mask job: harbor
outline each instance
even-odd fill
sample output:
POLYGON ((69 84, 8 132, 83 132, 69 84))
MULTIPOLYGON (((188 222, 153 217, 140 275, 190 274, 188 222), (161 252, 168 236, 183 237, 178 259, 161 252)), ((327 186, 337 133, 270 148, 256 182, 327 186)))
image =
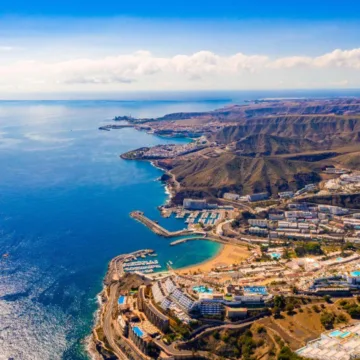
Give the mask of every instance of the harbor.
POLYGON ((130 213, 131 217, 139 221, 149 228, 152 231, 158 235, 169 238, 174 237, 193 234, 192 230, 185 229, 177 231, 173 231, 173 232, 167 230, 161 226, 156 222, 146 217, 143 212, 138 211, 134 211, 130 213))
POLYGON ((154 272, 155 269, 161 269, 162 266, 160 265, 158 260, 145 260, 141 261, 138 261, 124 262, 123 267, 124 271, 127 272, 134 272, 136 271, 145 273, 149 273, 154 272))

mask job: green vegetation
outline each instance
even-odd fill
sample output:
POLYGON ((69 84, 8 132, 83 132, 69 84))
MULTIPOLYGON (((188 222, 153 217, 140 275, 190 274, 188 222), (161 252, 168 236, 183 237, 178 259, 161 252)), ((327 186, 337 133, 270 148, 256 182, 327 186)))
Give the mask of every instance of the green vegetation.
POLYGON ((323 314, 322 312, 320 319, 321 323, 324 327, 324 328, 328 330, 328 329, 332 329, 334 326, 335 321, 336 317, 334 313, 324 312, 323 314))
POLYGON ((340 304, 345 311, 354 319, 360 319, 360 305, 356 302, 350 301, 352 302, 346 302, 348 301, 344 300, 340 302, 340 304))
POLYGON ((286 346, 285 346, 283 347, 282 347, 279 354, 277 358, 277 360, 300 360, 303 358, 301 357, 293 352, 292 352, 290 348, 286 346))
MULTIPOLYGON (((258 350, 263 347, 267 347, 269 343, 269 339, 266 328, 261 325, 253 325, 250 329, 228 330, 216 330, 206 337, 199 339, 196 343, 191 345, 196 349, 208 351, 220 357, 235 359, 250 360, 254 360, 258 358, 258 350)), ((266 351, 266 348, 260 351, 266 351)))
POLYGON ((302 243, 302 244, 295 247, 295 252, 298 257, 302 257, 308 255, 308 254, 315 255, 321 255, 324 253, 323 252, 319 243, 315 242, 308 242, 306 243, 302 243))

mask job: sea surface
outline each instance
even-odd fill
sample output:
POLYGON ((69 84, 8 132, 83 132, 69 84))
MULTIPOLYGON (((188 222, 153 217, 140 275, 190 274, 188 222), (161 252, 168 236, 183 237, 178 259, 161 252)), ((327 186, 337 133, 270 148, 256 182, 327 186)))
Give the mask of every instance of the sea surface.
POLYGON ((349 95, 345 93, 254 92, 250 93, 204 93, 167 101, 137 99, 132 101, 0 101, 0 359, 33 360, 76 360, 89 359, 85 349, 85 339, 90 334, 97 308, 97 295, 101 290, 108 263, 115 255, 145 248, 155 249, 162 265, 171 260, 176 268, 201 262, 215 255, 219 249, 219 244, 203 241, 193 241, 173 247, 169 246, 170 240, 159 237, 128 216, 131 210, 140 210, 171 230, 184 228, 183 221, 175 218, 162 219, 156 207, 167 201, 164 186, 158 179, 163 173, 149 163, 121 160, 118 155, 134 148, 164 143, 178 143, 190 140, 182 139, 165 139, 129 128, 107 132, 98 130, 99 126, 110 123, 115 115, 131 115, 135 117, 147 117, 160 116, 170 112, 210 110, 249 99, 268 97, 300 97, 349 95))

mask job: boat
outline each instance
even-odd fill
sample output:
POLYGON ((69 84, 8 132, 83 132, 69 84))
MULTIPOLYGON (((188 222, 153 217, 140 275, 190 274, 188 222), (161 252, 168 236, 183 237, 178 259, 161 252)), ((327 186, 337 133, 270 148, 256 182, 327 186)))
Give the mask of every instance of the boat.
POLYGON ((9 253, 6 253, 1 256, 4 258, 5 258, 9 257, 9 253))

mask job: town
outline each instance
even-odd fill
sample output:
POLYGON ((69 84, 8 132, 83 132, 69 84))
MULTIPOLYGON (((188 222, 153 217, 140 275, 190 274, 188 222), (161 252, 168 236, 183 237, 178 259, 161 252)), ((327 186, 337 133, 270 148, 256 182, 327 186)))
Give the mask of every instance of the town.
MULTIPOLYGON (((269 318, 282 316, 276 304, 282 298, 285 302, 300 299, 316 304, 326 299, 327 305, 322 304, 326 315, 328 304, 354 299, 360 294, 360 210, 312 202, 308 195, 314 196, 322 191, 354 191, 359 185, 359 173, 327 169, 323 171, 337 174, 340 178, 327 181, 320 188, 318 184, 310 184, 296 192, 280 192, 276 198, 272 198, 266 193, 257 193, 241 196, 234 193, 225 193, 220 201, 185 198, 182 205, 175 206, 170 203, 161 207, 161 212, 164 218, 174 217, 184 222, 184 229, 173 232, 168 231, 141 212, 135 212, 130 215, 159 235, 169 238, 181 237, 169 244, 176 247, 187 241, 214 241, 231 248, 233 254, 242 253, 238 258, 215 259, 208 270, 201 265, 183 269, 174 269, 170 260, 165 267, 152 257, 157 255, 151 250, 145 250, 115 258, 110 265, 107 278, 109 289, 103 294, 102 329, 108 328, 106 339, 95 330, 94 334, 99 344, 108 341, 103 349, 112 348, 119 358, 142 359, 220 359, 221 356, 200 348, 194 351, 193 344, 220 330, 244 331, 261 323, 267 324, 269 318), (111 346, 108 337, 115 343, 111 346)), ((299 356, 316 359, 325 359, 337 349, 341 350, 339 359, 352 359, 360 343, 360 326, 353 322, 349 306, 348 314, 339 323, 342 327, 333 331, 333 324, 324 326, 324 332, 308 342, 304 340, 296 351, 299 356)), ((292 305, 287 305, 290 314, 292 305)))

